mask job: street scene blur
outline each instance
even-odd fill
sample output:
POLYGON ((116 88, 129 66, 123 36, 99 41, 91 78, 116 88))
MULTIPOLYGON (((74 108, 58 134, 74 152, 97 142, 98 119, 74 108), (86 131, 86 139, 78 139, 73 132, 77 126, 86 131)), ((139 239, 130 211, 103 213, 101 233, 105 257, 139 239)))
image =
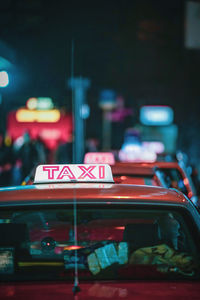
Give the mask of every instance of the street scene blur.
POLYGON ((124 4, 101 4, 98 10, 83 4, 79 6, 66 4, 62 1, 55 5, 50 1, 47 6, 46 1, 9 1, 1 5, 0 65, 1 128, 0 135, 0 186, 6 186, 20 184, 38 163, 68 163, 83 162, 85 153, 99 151, 112 151, 118 161, 128 161, 157 160, 162 158, 167 161, 182 160, 193 179, 198 194, 199 192, 200 155, 199 138, 199 96, 200 92, 197 73, 199 61, 199 37, 197 32, 200 25, 195 13, 200 9, 198 1, 169 1, 162 6, 155 1, 135 1, 124 4), (104 23, 100 17, 104 15, 104 23), (109 25, 109 31, 105 30, 109 25))
MULTIPOLYGON (((73 296, 80 292, 79 281, 93 282, 82 299, 126 298, 134 300, 132 286, 127 280, 181 281, 176 294, 170 290, 162 295, 163 299, 186 297, 193 299, 200 293, 200 217, 200 89, 199 80, 200 58, 200 0, 174 0, 164 1, 149 0, 86 2, 82 1, 9 0, 1 2, 0 17, 0 234, 5 237, 0 242, 0 280, 13 281, 74 280, 73 296), (101 279, 115 282, 117 286, 102 288, 101 279), (125 287, 120 283, 125 279, 125 287), (189 288, 183 285, 186 280, 189 288)), ((22 300, 30 297, 32 286, 22 295, 20 290, 12 291, 3 285, 2 300, 13 296, 22 300)), ((51 294, 56 298, 65 299, 56 294, 60 287, 51 294)), ((149 286, 152 291, 152 295, 156 295, 154 288, 149 286)), ((136 283, 135 290, 139 289, 136 283)))

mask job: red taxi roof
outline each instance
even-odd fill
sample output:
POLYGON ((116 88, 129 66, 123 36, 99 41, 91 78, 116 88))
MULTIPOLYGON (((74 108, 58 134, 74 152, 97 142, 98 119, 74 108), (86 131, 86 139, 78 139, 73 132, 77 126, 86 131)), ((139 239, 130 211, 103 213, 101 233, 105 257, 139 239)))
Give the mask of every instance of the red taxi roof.
POLYGON ((76 199, 81 202, 97 202, 104 200, 113 203, 118 203, 123 201, 128 202, 132 202, 159 203, 183 204, 187 205, 188 201, 183 194, 177 191, 160 187, 119 184, 97 183, 58 183, 52 184, 38 184, 26 186, 0 188, 0 204, 8 204, 8 202, 14 204, 21 203, 25 204, 29 203, 42 203, 46 202, 51 203, 57 200, 62 200, 73 199, 76 195, 76 199))
POLYGON ((145 163, 141 164, 144 166, 142 167, 147 167, 152 166, 150 167, 166 168, 171 168, 178 169, 182 171, 182 169, 179 164, 178 162, 173 162, 159 161, 155 161, 157 162, 145 163))
MULTIPOLYGON (((123 170, 123 169, 127 171, 128 167, 130 169, 129 172, 131 172, 131 170, 135 173, 140 170, 142 171, 140 172, 149 172, 150 175, 153 171, 153 168, 157 167, 160 168, 176 168, 181 169, 181 168, 178 163, 179 162, 166 162, 156 161, 154 162, 132 162, 128 163, 124 162, 117 162, 113 165, 111 166, 112 170, 112 172, 119 172, 116 170, 123 170), (148 168, 149 170, 149 171, 147 170, 148 168), (134 171, 135 169, 136 171, 134 171)), ((130 173, 130 174, 134 174, 132 173, 130 173)))
POLYGON ((128 175, 153 175, 155 174, 154 170, 154 166, 143 166, 143 164, 141 163, 115 163, 115 164, 111 166, 112 171, 113 175, 125 174, 128 175))
POLYGON ((178 162, 174 161, 175 162, 158 161, 154 161, 156 162, 135 162, 131 163, 121 162, 117 162, 112 166, 111 167, 113 175, 113 176, 125 174, 123 175, 144 175, 142 176, 149 175, 155 175, 155 171, 154 168, 161 169, 175 169, 180 173, 183 180, 184 180, 184 184, 187 190, 187 196, 191 199, 195 194, 196 196, 196 192, 191 180, 188 177, 188 176, 178 162))

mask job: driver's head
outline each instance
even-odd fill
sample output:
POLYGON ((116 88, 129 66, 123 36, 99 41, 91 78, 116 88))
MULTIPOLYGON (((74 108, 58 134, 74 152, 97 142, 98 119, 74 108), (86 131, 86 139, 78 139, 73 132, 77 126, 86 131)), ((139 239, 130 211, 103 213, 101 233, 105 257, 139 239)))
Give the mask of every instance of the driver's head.
POLYGON ((168 244, 173 246, 173 248, 177 250, 178 248, 178 241, 180 225, 178 221, 175 219, 171 213, 169 213, 160 218, 159 217, 158 223, 160 232, 160 236, 163 241, 168 244))

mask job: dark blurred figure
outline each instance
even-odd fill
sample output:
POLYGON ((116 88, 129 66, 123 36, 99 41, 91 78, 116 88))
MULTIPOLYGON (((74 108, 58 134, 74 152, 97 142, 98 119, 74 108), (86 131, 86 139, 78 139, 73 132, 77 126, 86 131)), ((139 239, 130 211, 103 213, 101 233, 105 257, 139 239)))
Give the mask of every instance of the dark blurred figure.
POLYGON ((72 163, 73 157, 73 147, 72 138, 71 138, 67 141, 69 142, 64 142, 60 144, 59 145, 57 150, 55 154, 55 163, 60 164, 68 164, 72 163))
POLYGON ((46 164, 47 162, 47 150, 44 144, 40 139, 39 137, 38 139, 36 139, 32 140, 33 147, 36 149, 37 155, 37 162, 35 163, 40 164, 46 164))
POLYGON ((10 186, 12 182, 12 169, 15 164, 15 162, 16 158, 14 154, 12 142, 9 136, 7 135, 3 136, 5 135, 2 133, 0 133, 0 186, 10 186))
POLYGON ((21 161, 22 180, 24 180, 29 174, 33 169, 35 167, 39 164, 46 163, 46 159, 44 147, 42 143, 38 140, 32 140, 28 132, 25 132, 24 136, 23 137, 23 143, 19 149, 17 149, 17 159, 21 161))
POLYGON ((85 149, 85 153, 90 152, 98 152, 99 150, 99 140, 95 137, 90 137, 92 138, 88 138, 86 141, 85 149))
POLYGON ((198 197, 200 198, 200 183, 198 171, 196 167, 192 165, 191 166, 191 177, 195 187, 198 197))
POLYGON ((22 163, 20 159, 16 159, 16 161, 13 167, 12 168, 11 183, 12 187, 13 186, 21 185, 22 181, 22 163))

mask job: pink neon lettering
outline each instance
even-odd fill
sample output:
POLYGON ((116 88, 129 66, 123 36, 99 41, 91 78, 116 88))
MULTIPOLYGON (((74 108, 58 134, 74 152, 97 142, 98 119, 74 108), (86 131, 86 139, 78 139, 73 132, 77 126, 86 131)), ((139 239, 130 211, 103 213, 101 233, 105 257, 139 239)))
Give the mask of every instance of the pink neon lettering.
POLYGON ((71 179, 76 179, 76 178, 68 166, 64 166, 60 173, 59 174, 57 178, 58 179, 63 179, 64 176, 68 176, 70 180, 71 179))
POLYGON ((43 171, 47 171, 48 173, 48 179, 54 179, 54 173, 55 171, 59 171, 59 166, 43 166, 43 171))
POLYGON ((96 179, 96 177, 91 173, 92 171, 96 166, 91 166, 87 168, 84 166, 78 166, 83 172, 79 177, 78 179, 85 179, 87 176, 91 179, 96 179))
POLYGON ((105 177, 105 166, 99 166, 99 178, 103 179, 102 178, 104 179, 105 177))

